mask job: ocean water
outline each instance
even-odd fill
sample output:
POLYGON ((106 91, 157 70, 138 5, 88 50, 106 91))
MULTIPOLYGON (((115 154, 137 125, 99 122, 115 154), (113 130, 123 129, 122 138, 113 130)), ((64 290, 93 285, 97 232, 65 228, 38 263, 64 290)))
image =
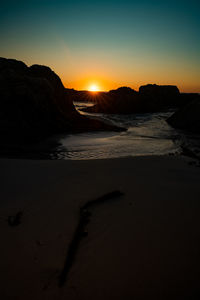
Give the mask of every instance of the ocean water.
MULTIPOLYGON (((93 132, 77 134, 69 134, 60 138, 60 145, 57 149, 56 153, 57 159, 85 160, 86 159, 100 159, 135 156, 158 155, 163 155, 173 153, 179 153, 181 150, 178 142, 179 138, 179 133, 167 124, 166 120, 174 111, 165 111, 165 112, 146 114, 117 115, 80 113, 106 121, 110 121, 114 124, 127 128, 127 131, 123 132, 93 132)), ((79 103, 75 103, 77 110, 83 107, 92 105, 93 104, 79 103)))

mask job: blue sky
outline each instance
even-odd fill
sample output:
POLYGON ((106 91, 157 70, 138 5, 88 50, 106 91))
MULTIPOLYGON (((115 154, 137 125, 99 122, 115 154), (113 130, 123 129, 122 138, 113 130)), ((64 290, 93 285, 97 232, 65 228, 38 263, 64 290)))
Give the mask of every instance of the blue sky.
POLYGON ((128 85, 136 89, 142 84, 150 83, 167 84, 176 84, 183 91, 200 91, 200 20, 199 16, 200 8, 200 1, 158 1, 154 0, 110 1, 65 1, 61 0, 53 1, 32 0, 28 1, 2 1, 0 9, 0 56, 19 59, 30 65, 36 63, 47 65, 59 74, 66 86, 82 89, 92 82, 96 82, 103 91, 123 85, 128 85))

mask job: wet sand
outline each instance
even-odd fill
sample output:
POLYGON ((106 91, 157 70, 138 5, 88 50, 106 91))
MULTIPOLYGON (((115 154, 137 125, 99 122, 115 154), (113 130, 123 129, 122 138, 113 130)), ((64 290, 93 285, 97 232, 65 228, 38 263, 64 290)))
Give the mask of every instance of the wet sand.
POLYGON ((199 277, 200 261, 200 220, 199 216, 200 208, 200 168, 190 163, 191 159, 183 157, 165 156, 161 157, 142 157, 104 160, 70 161, 28 160, 0 159, 0 179, 1 183, 0 196, 0 231, 1 241, 0 254, 1 278, 0 295, 2 299, 112 299, 146 299, 150 297, 157 299, 197 299, 200 295, 200 281, 199 277), (84 231, 77 246, 69 272, 62 285, 59 282, 73 238, 80 220, 80 207, 113 191, 120 191, 124 194, 119 197, 113 196, 90 207, 85 207, 89 219, 84 226, 84 231))

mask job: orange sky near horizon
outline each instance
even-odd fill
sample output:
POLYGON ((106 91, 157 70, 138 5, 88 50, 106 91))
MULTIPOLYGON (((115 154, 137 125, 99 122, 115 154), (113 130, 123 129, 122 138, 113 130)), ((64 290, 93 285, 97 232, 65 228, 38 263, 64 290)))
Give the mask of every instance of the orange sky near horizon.
POLYGON ((61 79, 66 88, 73 88, 77 90, 89 90, 91 85, 97 85, 100 91, 107 91, 125 86, 138 90, 141 85, 151 84, 166 85, 176 85, 181 92, 200 92, 200 20, 199 16, 200 6, 200 1, 194 0, 169 0, 165 1, 145 0, 103 0, 99 1, 81 0, 59 0, 55 1, 45 0, 2 1, 0 12, 0 34, 1 38, 0 49, 0 57, 19 59, 29 66, 35 64, 45 65, 50 67, 61 79))
POLYGON ((169 85, 175 85, 179 88, 180 92, 187 93, 200 93, 200 83, 198 86, 197 82, 185 82, 181 80, 173 80, 169 81, 157 80, 146 80, 122 81, 114 81, 106 79, 96 76, 87 78, 87 77, 79 80, 69 81, 67 79, 63 79, 61 75, 61 77, 62 81, 65 87, 77 90, 90 90, 91 86, 95 84, 98 89, 98 91, 108 91, 114 89, 116 89, 123 86, 126 86, 138 91, 140 86, 148 84, 169 85))
POLYGON ((144 53, 139 49, 132 53, 131 50, 125 50, 111 54, 107 51, 97 55, 94 52, 92 55, 76 53, 76 51, 61 55, 62 61, 58 58, 52 66, 54 70, 61 78, 65 87, 69 88, 73 88, 77 90, 88 90, 91 85, 94 84, 98 86, 100 91, 108 91, 112 89, 116 89, 123 86, 127 86, 139 91, 140 86, 148 84, 169 85, 175 85, 179 88, 180 92, 193 93, 200 93, 200 65, 195 63, 192 58, 185 58, 182 54, 173 58, 163 54, 144 52, 144 53), (123 59, 119 60, 120 54, 123 59), (63 65, 64 58, 66 63, 63 65), (64 69, 64 65, 66 65, 66 69, 64 69))

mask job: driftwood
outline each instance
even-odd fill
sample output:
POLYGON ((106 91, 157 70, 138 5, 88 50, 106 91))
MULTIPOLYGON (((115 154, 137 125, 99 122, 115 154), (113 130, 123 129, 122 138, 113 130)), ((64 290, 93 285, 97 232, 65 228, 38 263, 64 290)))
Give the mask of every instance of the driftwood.
POLYGON ((117 190, 115 190, 100 197, 94 200, 89 201, 80 208, 79 222, 74 234, 74 235, 68 249, 66 258, 63 269, 62 270, 60 274, 58 283, 59 287, 65 286, 64 285, 67 280, 67 277, 70 270, 72 266, 79 247, 80 242, 83 237, 87 236, 86 226, 90 221, 91 213, 88 209, 93 207, 94 206, 124 195, 121 191, 117 190))

